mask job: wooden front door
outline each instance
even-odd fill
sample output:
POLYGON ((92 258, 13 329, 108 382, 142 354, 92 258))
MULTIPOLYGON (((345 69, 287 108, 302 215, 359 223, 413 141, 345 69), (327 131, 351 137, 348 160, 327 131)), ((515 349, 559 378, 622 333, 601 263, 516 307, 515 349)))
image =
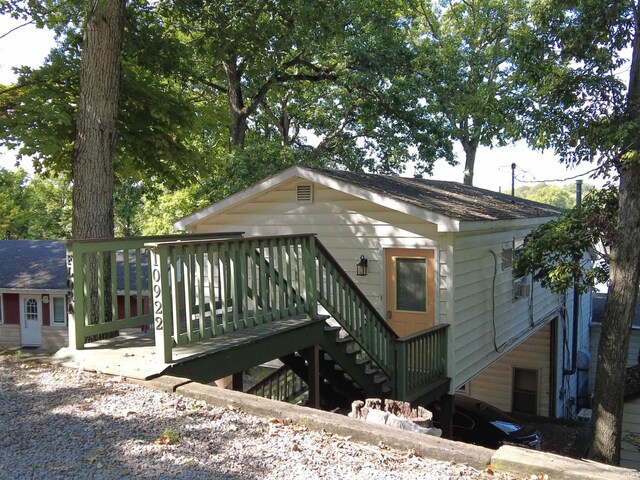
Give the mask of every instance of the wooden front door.
POLYGON ((435 325, 435 283, 434 250, 420 249, 401 249, 394 248, 385 250, 386 292, 387 318, 390 325, 398 335, 404 336, 427 329, 435 325))

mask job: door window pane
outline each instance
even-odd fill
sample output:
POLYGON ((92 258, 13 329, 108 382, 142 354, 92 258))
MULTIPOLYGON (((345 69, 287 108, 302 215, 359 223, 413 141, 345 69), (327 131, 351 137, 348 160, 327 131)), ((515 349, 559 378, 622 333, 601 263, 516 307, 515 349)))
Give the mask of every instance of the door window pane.
POLYGON ((27 299, 25 303, 25 319, 31 321, 38 321, 38 304, 37 300, 33 299, 27 299))
POLYGON ((396 301, 398 310, 420 312, 427 312, 427 265, 425 259, 419 258, 396 258, 396 301))

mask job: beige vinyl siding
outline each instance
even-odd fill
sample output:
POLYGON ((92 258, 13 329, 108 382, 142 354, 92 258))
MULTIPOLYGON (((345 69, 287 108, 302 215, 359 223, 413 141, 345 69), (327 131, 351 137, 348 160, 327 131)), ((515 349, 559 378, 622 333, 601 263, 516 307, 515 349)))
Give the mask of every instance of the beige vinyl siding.
POLYGON ((313 184, 313 201, 309 203, 296 203, 296 185, 310 183, 296 179, 254 197, 250 201, 233 206, 223 213, 202 220, 195 226, 194 233, 241 231, 247 236, 258 235, 278 235, 315 233, 344 269, 358 285, 383 316, 387 308, 384 301, 384 248, 436 248, 438 300, 439 323, 446 322, 448 281, 450 274, 444 247, 445 235, 437 232, 436 226, 425 221, 324 186, 313 184), (369 260, 368 276, 356 277, 356 266, 362 254, 369 260))
POLYGON ((550 325, 546 325, 521 344, 480 373, 469 382, 467 393, 473 397, 491 404, 505 411, 512 411, 513 373, 513 368, 522 368, 536 370, 538 374, 538 392, 537 411, 539 415, 549 416, 550 394, 550 325))
POLYGON ((41 348, 48 350, 58 350, 69 345, 68 334, 68 328, 59 326, 46 326, 42 326, 42 339, 41 348))
MULTIPOLYGON (((42 337, 41 348, 52 351, 68 346, 68 328, 57 326, 45 326, 42 326, 42 337)), ((17 347, 21 346, 20 333, 20 325, 8 324, 0 324, 0 346, 5 347, 17 347)))
POLYGON ((20 325, 10 324, 0 324, 0 346, 5 347, 15 347, 20 346, 20 325))
POLYGON ((621 451, 620 453, 621 457, 620 466, 640 470, 640 398, 635 398, 625 402, 623 416, 621 451))
POLYGON ((529 230, 501 231, 484 234, 458 234, 454 241, 454 266, 455 288, 453 300, 455 324, 455 376, 452 384, 457 387, 467 382, 506 353, 513 349, 544 322, 550 321, 558 307, 558 297, 534 283, 530 297, 513 300, 513 272, 511 268, 502 269, 502 249, 510 245, 514 238, 523 238, 529 230), (494 340, 500 350, 494 349, 494 340))

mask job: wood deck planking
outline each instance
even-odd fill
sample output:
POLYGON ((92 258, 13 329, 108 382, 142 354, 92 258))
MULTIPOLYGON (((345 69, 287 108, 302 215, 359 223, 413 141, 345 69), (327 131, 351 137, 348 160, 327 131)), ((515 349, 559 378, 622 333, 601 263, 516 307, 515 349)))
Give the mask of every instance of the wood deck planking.
POLYGON ((84 349, 76 350, 66 347, 58 351, 54 357, 59 363, 85 370, 94 370, 102 373, 144 380, 150 379, 158 376, 171 367, 183 363, 243 347, 248 347, 252 344, 286 332, 291 332, 322 320, 309 319, 305 314, 292 317, 236 331, 192 344, 173 347, 173 363, 158 362, 153 331, 143 332, 132 330, 120 331, 121 336, 86 344, 84 349))

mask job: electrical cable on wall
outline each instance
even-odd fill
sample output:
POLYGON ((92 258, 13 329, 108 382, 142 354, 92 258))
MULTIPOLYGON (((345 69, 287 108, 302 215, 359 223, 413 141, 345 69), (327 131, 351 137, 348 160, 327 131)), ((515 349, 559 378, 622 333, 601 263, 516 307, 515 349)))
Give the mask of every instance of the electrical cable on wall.
POLYGON ((489 253, 493 256, 494 264, 494 271, 492 279, 492 312, 491 312, 493 332, 493 342, 494 350, 498 353, 503 353, 505 348, 513 344, 527 332, 537 327, 538 325, 546 323, 551 317, 555 317, 557 314, 557 310, 555 310, 550 314, 543 316, 538 323, 533 321, 533 288, 531 288, 528 305, 528 312, 530 325, 524 331, 519 333, 510 339, 498 346, 497 341, 496 312, 495 296, 498 267, 498 260, 496 252, 490 249, 489 253))

